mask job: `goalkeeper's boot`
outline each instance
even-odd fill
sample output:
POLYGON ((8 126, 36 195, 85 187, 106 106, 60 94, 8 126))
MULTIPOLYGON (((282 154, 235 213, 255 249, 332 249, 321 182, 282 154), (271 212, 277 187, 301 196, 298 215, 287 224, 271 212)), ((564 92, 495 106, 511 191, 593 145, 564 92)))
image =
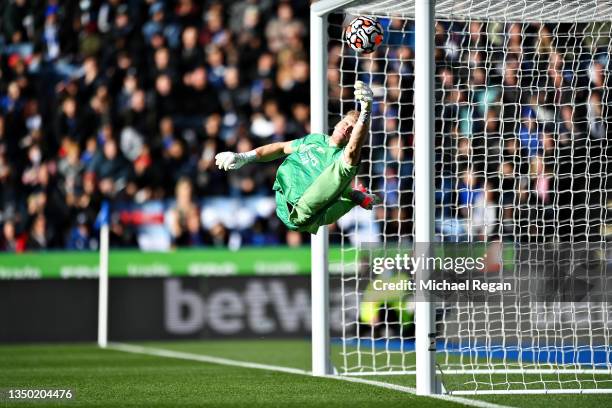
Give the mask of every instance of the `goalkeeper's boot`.
POLYGON ((381 204, 382 200, 379 196, 373 193, 367 191, 366 187, 361 184, 360 183, 356 190, 353 190, 352 198, 354 202, 355 202, 361 207, 368 210, 372 209, 374 205, 381 204))

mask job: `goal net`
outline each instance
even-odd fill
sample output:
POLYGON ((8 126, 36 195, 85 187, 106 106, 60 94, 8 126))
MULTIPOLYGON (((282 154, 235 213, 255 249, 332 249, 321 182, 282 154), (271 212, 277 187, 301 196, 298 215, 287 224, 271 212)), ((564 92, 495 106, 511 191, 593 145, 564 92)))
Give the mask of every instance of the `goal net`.
MULTIPOLYGON (((439 0, 436 5, 435 46, 435 231, 436 241, 497 243, 498 248, 548 243, 568 246, 570 253, 577 244, 597 245, 603 255, 610 232, 610 180, 609 152, 610 55, 612 36, 612 1, 541 1, 439 0)), ((342 255, 339 269, 331 268, 332 278, 341 286, 342 328, 333 357, 341 375, 415 374, 413 301, 409 292, 379 297, 372 293, 373 273, 360 265, 360 246, 364 241, 384 244, 386 248, 414 243, 414 112, 415 56, 414 1, 360 1, 329 17, 328 69, 330 126, 355 105, 352 93, 357 78, 371 85, 375 95, 370 142, 366 147, 358 180, 385 199, 371 214, 356 210, 344 217, 330 233, 330 244, 340 244, 342 255), (383 45, 373 54, 356 54, 342 40, 342 27, 358 14, 378 18, 386 32, 383 45)), ((545 301, 512 303, 436 302, 436 365, 447 390, 456 393, 612 392, 612 311, 606 302, 545 301)), ((401 279, 400 272, 386 271, 388 280, 401 279)))

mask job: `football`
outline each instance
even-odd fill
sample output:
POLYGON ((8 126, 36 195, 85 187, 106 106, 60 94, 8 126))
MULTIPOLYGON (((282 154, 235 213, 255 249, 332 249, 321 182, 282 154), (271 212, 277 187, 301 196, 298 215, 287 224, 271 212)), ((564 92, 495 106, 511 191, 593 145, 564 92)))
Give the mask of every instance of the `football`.
POLYGON ((353 19, 345 30, 345 40, 351 48, 359 53, 370 53, 376 50, 382 42, 384 38, 383 33, 383 29, 381 25, 376 19, 361 16, 353 19))

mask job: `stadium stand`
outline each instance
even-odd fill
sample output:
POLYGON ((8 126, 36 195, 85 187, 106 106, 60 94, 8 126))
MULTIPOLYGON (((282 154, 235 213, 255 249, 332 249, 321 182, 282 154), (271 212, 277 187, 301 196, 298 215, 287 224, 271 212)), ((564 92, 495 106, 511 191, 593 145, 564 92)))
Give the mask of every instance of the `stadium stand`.
MULTIPOLYGON (((0 252, 65 248, 97 249, 93 224, 102 199, 114 202, 111 243, 115 247, 139 246, 144 249, 165 249, 177 246, 305 244, 310 236, 288 231, 275 217, 271 189, 277 164, 272 163, 227 174, 214 168, 214 154, 224 150, 247 151, 262 144, 300 137, 309 132, 309 91, 307 2, 169 0, 157 1, 86 0, 82 1, 11 0, 0 3, 0 252), (233 199, 231 206, 214 205, 219 196, 233 199), (240 217, 231 217, 236 208, 241 210, 240 217)), ((545 233, 548 217, 588 219, 582 211, 605 206, 588 205, 569 211, 570 206, 586 200, 603 201, 607 185, 584 185, 586 174, 602 174, 602 162, 581 157, 587 149, 568 151, 568 140, 581 141, 607 158, 609 79, 604 74, 609 55, 602 53, 593 64, 565 68, 563 55, 556 53, 540 67, 530 54, 512 60, 504 67, 494 67, 495 61, 482 61, 478 51, 465 55, 456 52, 465 41, 480 41, 483 48, 505 36, 486 33, 487 27, 474 25, 467 34, 438 25, 436 39, 447 51, 436 53, 438 82, 437 131, 456 134, 458 147, 436 146, 449 173, 438 177, 437 201, 441 211, 454 211, 470 222, 448 224, 439 212, 437 228, 454 241, 476 236, 526 238, 545 233), (568 101, 563 83, 579 83, 584 91, 580 100, 568 101), (517 98, 531 98, 533 108, 513 109, 519 105, 517 98), (561 212, 547 214, 547 202, 558 201, 561 212), (504 204, 493 211, 479 211, 487 202, 504 204), (534 218, 543 225, 522 225, 516 221, 534 218), (479 109, 467 109, 467 101, 480 100, 479 109), (561 107, 550 114, 547 104, 561 107), (529 72, 547 72, 547 78, 529 72), (533 217, 519 211, 537 212, 533 217), (468 62, 473 69, 461 70, 468 62), (521 91, 540 88, 543 92, 521 91), (497 182, 482 185, 484 179, 497 182)), ((376 103, 372 126, 373 137, 369 163, 373 187, 386 196, 387 204, 376 213, 377 221, 386 220, 384 234, 400 236, 412 234, 412 105, 414 36, 409 32, 389 32, 387 42, 401 45, 396 63, 383 67, 377 57, 360 59, 358 64, 371 64, 371 82, 374 87, 387 78, 385 103, 376 103)), ((337 76, 342 50, 338 45, 330 50, 330 114, 346 108, 333 103, 347 96, 355 79, 349 75, 337 76)), ((508 27, 509 49, 528 41, 548 46, 536 26, 508 27)), ((586 224, 571 234, 589 233, 586 224)), ((396 19, 390 27, 402 27, 404 22, 396 19)), ((341 227, 352 228, 345 220, 341 227)))

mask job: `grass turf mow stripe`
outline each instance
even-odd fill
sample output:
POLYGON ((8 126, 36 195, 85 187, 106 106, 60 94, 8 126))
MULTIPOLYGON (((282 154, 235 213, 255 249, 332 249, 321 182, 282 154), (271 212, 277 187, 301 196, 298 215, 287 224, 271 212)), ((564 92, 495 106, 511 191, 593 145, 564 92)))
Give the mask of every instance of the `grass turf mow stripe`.
MULTIPOLYGON (((281 372, 290 374, 307 375, 312 375, 309 371, 287 367, 241 361, 198 354, 189 353, 122 343, 109 343, 107 348, 112 350, 170 358, 174 358, 222 365, 281 372)), ((329 376, 325 378, 357 383, 360 383, 416 395, 416 389, 409 387, 388 383, 360 378, 340 376, 329 376)), ((447 395, 436 395, 428 397, 480 408, 506 408, 506 406, 495 404, 488 402, 475 400, 447 395)))

